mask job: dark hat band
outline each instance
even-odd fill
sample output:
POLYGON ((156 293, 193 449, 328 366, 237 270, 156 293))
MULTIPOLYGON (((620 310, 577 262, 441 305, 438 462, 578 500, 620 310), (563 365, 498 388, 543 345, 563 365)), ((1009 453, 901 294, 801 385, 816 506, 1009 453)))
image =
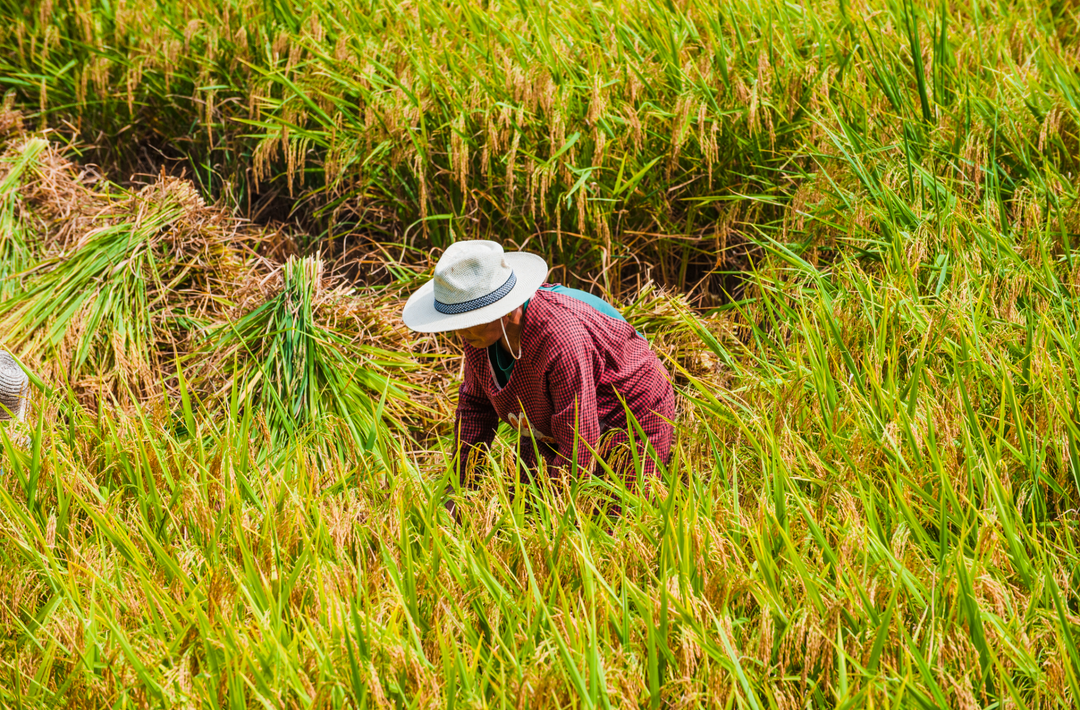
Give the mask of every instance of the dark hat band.
POLYGON ((452 304, 443 303, 436 298, 434 302, 435 309, 441 314, 450 315, 455 315, 475 310, 493 304, 508 294, 516 284, 516 274, 512 271, 506 282, 493 292, 469 301, 452 304))

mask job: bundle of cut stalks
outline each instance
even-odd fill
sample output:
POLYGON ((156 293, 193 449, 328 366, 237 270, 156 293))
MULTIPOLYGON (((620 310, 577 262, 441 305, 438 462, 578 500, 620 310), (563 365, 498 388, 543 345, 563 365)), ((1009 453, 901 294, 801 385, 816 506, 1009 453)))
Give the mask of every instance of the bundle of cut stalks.
POLYGON ((190 382, 207 407, 226 407, 229 393, 242 392, 243 401, 255 403, 259 419, 275 430, 292 436, 300 425, 316 424, 330 411, 352 423, 354 440, 370 445, 372 432, 385 412, 407 420, 405 391, 417 386, 398 374, 416 370, 400 324, 387 317, 396 294, 371 290, 360 293, 324 275, 321 259, 309 258, 278 265, 258 255, 262 245, 280 240, 275 232, 254 227, 205 202, 190 182, 163 175, 139 190, 122 189, 77 166, 44 138, 23 132, 17 114, 7 113, 0 122, 9 128, 0 156, 0 247, 4 299, 0 304, 0 330, 8 347, 39 369, 48 381, 69 383, 84 401, 120 406, 178 396, 183 377, 176 366, 192 369, 190 382))

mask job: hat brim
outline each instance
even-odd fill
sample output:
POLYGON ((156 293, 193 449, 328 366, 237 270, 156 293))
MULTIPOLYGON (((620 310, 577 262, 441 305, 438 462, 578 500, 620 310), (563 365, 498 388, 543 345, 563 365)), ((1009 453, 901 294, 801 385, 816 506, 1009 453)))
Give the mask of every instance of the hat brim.
POLYGON ((468 312, 451 315, 441 313, 435 309, 434 280, 428 281, 409 298, 402 312, 402 318, 406 326, 413 331, 425 333, 445 332, 469 328, 491 322, 513 311, 534 295, 547 277, 548 267, 543 258, 535 254, 524 252, 512 252, 503 255, 517 277, 515 287, 502 298, 491 304, 468 312))

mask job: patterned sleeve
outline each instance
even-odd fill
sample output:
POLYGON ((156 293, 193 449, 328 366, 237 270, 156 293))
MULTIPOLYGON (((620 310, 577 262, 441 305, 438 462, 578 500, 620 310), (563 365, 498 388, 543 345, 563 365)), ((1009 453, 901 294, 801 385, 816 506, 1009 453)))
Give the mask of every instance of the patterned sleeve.
POLYGON ((560 458, 568 468, 573 457, 576 430, 578 436, 576 457, 579 475, 592 470, 593 456, 590 447, 595 450, 600 436, 597 402, 597 379, 601 365, 596 361, 597 353, 590 340, 584 333, 565 333, 547 369, 547 383, 553 409, 551 421, 552 433, 557 442, 560 458))
POLYGON ((475 465, 476 458, 493 439, 496 433, 499 421, 496 411, 478 383, 476 373, 466 357, 464 380, 459 389, 459 398, 455 421, 455 433, 457 470, 460 484, 465 487, 475 465))

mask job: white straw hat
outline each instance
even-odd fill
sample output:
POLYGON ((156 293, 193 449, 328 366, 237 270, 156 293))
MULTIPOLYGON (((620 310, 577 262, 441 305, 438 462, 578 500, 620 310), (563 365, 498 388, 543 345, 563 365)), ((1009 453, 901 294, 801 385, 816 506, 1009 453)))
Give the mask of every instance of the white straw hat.
POLYGON ((501 245, 493 241, 471 240, 452 243, 437 262, 433 278, 410 297, 403 310, 402 317, 406 327, 419 332, 443 332, 468 328, 491 322, 511 312, 530 298, 545 280, 548 272, 547 264, 539 255, 523 252, 505 253, 501 245))
POLYGON ((17 361, 5 350, 0 349, 0 420, 16 419, 21 420, 25 414, 29 390, 29 379, 17 361))

